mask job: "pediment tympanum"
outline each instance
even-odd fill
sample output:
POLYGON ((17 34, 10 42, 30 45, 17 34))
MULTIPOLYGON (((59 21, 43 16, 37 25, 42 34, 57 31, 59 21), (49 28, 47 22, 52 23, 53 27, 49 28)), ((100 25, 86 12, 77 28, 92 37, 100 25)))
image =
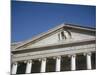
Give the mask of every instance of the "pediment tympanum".
POLYGON ((65 41, 63 42, 67 41, 65 42, 72 40, 73 41, 77 40, 76 41, 78 40, 91 39, 95 38, 95 32, 93 31, 84 30, 78 29, 68 28, 65 26, 62 27, 52 32, 42 36, 34 40, 32 40, 29 42, 28 42, 25 44, 19 47, 18 48, 18 49, 23 48, 32 48, 40 46, 44 46, 58 43, 65 41))

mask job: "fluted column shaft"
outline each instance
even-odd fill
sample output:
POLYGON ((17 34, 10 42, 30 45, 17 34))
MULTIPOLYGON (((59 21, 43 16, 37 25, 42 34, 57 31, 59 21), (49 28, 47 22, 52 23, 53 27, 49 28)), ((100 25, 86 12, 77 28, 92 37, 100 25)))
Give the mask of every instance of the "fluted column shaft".
POLYGON ((27 63, 26 69, 26 73, 31 73, 32 64, 32 60, 28 60, 27 63))
POLYGON ((12 70, 12 74, 16 74, 17 70, 18 63, 16 61, 14 64, 13 62, 12 70))
POLYGON ((87 68, 88 70, 92 68, 91 65, 91 53, 87 53, 86 57, 87 61, 87 68))
POLYGON ((76 70, 76 55, 71 55, 71 70, 76 70))
POLYGON ((60 71, 61 59, 61 57, 59 56, 57 57, 56 58, 56 71, 60 71))
POLYGON ((41 61, 41 72, 46 72, 46 58, 42 58, 41 61))

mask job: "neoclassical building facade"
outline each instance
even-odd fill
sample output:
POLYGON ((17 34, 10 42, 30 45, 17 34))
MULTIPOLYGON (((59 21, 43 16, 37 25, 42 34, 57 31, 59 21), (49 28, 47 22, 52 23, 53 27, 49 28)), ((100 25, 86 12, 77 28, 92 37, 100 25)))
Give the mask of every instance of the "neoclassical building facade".
POLYGON ((89 70, 96 69, 96 41, 95 32, 96 34, 95 28, 89 28, 76 25, 70 24, 62 24, 58 26, 49 30, 46 32, 40 34, 28 40, 23 41, 19 42, 15 42, 11 44, 11 56, 12 60, 11 64, 11 73, 14 74, 26 74, 50 72, 68 71, 81 70, 89 70))

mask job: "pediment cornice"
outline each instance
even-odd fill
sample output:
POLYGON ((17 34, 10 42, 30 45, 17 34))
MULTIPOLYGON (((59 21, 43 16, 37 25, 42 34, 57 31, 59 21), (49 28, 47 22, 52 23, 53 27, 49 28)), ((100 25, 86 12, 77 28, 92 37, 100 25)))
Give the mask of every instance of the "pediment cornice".
POLYGON ((35 41, 38 42, 35 40, 38 40, 42 38, 40 37, 44 38, 51 34, 55 34, 53 33, 58 32, 64 30, 66 28, 76 29, 77 31, 77 29, 91 32, 95 32, 95 28, 88 28, 76 25, 70 24, 60 24, 62 25, 58 25, 58 26, 51 29, 46 32, 44 32, 36 36, 35 36, 32 38, 28 40, 22 42, 17 45, 15 45, 17 46, 13 48, 18 49, 19 49, 23 47, 25 47, 29 45, 33 42, 35 41))

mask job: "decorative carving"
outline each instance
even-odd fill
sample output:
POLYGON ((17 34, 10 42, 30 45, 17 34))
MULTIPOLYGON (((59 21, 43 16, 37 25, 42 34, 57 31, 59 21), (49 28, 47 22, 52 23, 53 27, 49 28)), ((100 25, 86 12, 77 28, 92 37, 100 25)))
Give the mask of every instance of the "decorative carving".
POLYGON ((69 38, 71 38, 71 33, 70 32, 65 30, 61 30, 61 31, 58 35, 59 40, 65 40, 69 38))
POLYGON ((67 38, 65 34, 64 31, 61 32, 62 40, 68 39, 67 38))

